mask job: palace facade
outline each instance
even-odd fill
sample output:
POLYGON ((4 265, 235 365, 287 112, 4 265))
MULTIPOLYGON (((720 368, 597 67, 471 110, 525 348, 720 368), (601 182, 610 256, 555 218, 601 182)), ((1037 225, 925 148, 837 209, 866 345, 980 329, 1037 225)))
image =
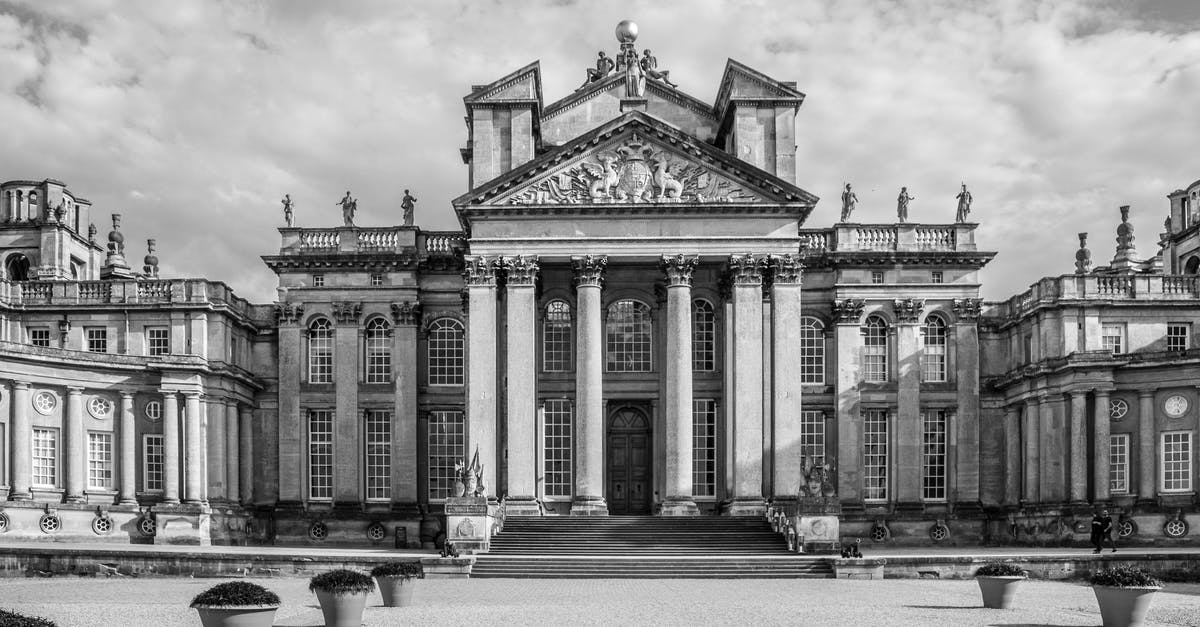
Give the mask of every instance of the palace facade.
POLYGON ((614 57, 602 57, 581 88, 547 105, 536 62, 466 95, 468 191, 452 202, 462 230, 440 233, 413 227, 280 227, 281 248, 262 259, 278 277, 278 303, 250 304, 216 280, 160 278, 152 245, 139 272, 130 265, 119 217, 101 243, 87 202, 53 179, 0 184, 0 539, 252 544, 301 542, 427 546, 440 534, 436 515, 455 490, 456 463, 478 454, 484 489, 512 515, 763 515, 795 501, 813 463, 824 467, 842 508, 842 536, 897 543, 1063 542, 1085 538, 1093 504, 1119 511, 1122 535, 1141 542, 1173 543, 1195 538, 1200 349, 1194 347, 1200 310, 1200 182, 1170 195, 1170 219, 1151 259, 1138 258, 1124 207, 1115 256, 1094 266, 1082 236, 1074 274, 1040 279, 1029 291, 1002 302, 982 302, 978 273, 996 254, 980 249, 965 211, 950 223, 855 224, 849 200, 840 223, 825 227, 807 222, 818 199, 797 185, 795 120, 805 96, 797 88, 730 59, 713 104, 681 92, 623 25, 614 57))

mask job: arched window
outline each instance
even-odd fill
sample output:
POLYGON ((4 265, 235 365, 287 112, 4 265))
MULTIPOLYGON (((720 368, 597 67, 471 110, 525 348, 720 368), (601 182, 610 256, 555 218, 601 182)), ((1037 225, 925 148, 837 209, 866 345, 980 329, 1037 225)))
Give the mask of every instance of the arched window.
POLYGON ((930 315, 926 320, 922 330, 923 340, 923 350, 920 357, 922 380, 928 382, 945 382, 947 377, 947 324, 940 316, 930 315))
POLYGON ((650 309, 646 304, 633 300, 621 300, 610 305, 607 312, 606 331, 606 371, 611 372, 649 372, 651 368, 652 327, 650 309))
POLYGON ((22 254, 18 253, 9 256, 5 263, 6 274, 9 281, 25 281, 29 280, 29 271, 30 263, 28 258, 22 254))
POLYGON ((41 217, 40 207, 38 201, 39 196, 36 191, 30 191, 27 197, 28 205, 27 214, 32 221, 41 217))
POLYGON ((389 324, 385 319, 377 317, 369 320, 364 329, 365 382, 369 384, 381 384, 391 382, 391 329, 389 324))
POLYGON ((327 319, 319 318, 310 324, 308 333, 309 345, 308 355, 309 367, 309 384, 324 384, 333 383, 333 329, 331 324, 327 319))
POLYGON ((555 300, 547 304, 543 323, 543 372, 569 372, 572 357, 571 344, 572 326, 571 307, 565 300, 555 300))
POLYGON ((462 323, 452 318, 440 318, 431 323, 428 338, 428 367, 429 385, 463 385, 465 380, 464 355, 464 332, 462 323))
POLYGON ((1200 256, 1193 256, 1186 262, 1185 269, 1185 274, 1196 274, 1200 273, 1200 256))
POLYGON ((801 318, 800 327, 800 376, 802 384, 823 384, 825 380, 825 342, 823 325, 818 319, 806 316, 801 318))
POLYGON ((692 358, 694 371, 715 371, 716 326, 714 306, 708 301, 703 299, 693 301, 692 312, 692 358))
POLYGON ((886 322, 878 316, 871 316, 866 321, 861 330, 863 337, 863 380, 869 382, 884 382, 888 380, 888 364, 889 360, 888 341, 888 327, 886 322))

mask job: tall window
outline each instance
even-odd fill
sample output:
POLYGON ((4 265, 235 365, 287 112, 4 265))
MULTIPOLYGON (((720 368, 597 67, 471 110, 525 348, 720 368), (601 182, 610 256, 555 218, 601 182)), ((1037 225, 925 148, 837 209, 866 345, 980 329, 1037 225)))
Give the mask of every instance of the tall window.
POLYGON ((146 327, 147 354, 151 356, 156 356, 167 355, 170 351, 170 346, 169 329, 166 327, 146 327))
POLYGON ((825 422, 824 411, 804 410, 800 416, 800 454, 817 464, 824 464, 825 458, 825 422))
POLYGON ((1188 431, 1161 433, 1161 491, 1166 492, 1187 492, 1192 490, 1192 433, 1188 431))
POLYGON ((107 328, 103 327, 85 327, 86 350, 90 352, 96 352, 103 353, 107 352, 107 328))
POLYGON ((44 429, 34 428, 33 433, 33 475, 32 482, 34 486, 53 487, 57 485, 56 461, 57 455, 57 431, 53 429, 44 429))
POLYGON ((866 501, 885 501, 888 497, 888 413, 883 410, 868 410, 864 417, 863 482, 863 494, 866 501))
POLYGON ((922 459, 922 499, 932 501, 944 501, 947 497, 947 465, 946 460, 947 444, 946 440, 947 428, 946 412, 942 410, 927 410, 923 416, 922 459))
POLYGON ((370 319, 367 323, 364 331, 365 357, 365 382, 369 384, 382 384, 391 382, 391 329, 389 324, 386 320, 377 317, 370 319))
POLYGON ((566 372, 570 370, 572 354, 571 347, 572 323, 571 307, 566 301, 556 300, 546 304, 543 328, 543 371, 548 372, 566 372))
POLYGON ((606 333, 607 372, 649 372, 651 368, 652 325, 649 307, 643 303, 631 299, 614 302, 608 309, 606 333))
POLYGON ((143 489, 148 492, 161 492, 164 487, 164 436, 160 434, 145 434, 143 441, 143 464, 144 476, 143 489))
POLYGON ((365 436, 366 499, 387 501, 391 498, 391 411, 369 410, 365 412, 365 436))
MULTIPOLYGON (((428 432, 428 455, 429 499, 438 500, 453 496, 456 477, 455 464, 463 460, 465 453, 464 419, 462 411, 434 411, 430 413, 428 432)), ((486 486, 491 490, 495 486, 486 486)))
POLYGON ((333 383, 333 329, 331 324, 327 319, 321 318, 311 322, 309 329, 309 361, 309 383, 316 384, 324 384, 333 383))
POLYGON ((692 306, 692 359, 694 371, 715 371, 716 330, 715 313, 713 305, 708 300, 695 300, 692 306))
POLYGON ((464 367, 464 332, 462 323, 452 318, 440 318, 431 323, 428 338, 428 373, 430 385, 463 385, 465 380, 464 367))
POLYGON ((1166 345, 1167 351, 1183 351, 1189 349, 1190 324, 1186 323, 1171 323, 1167 325, 1166 345))
POLYGON ((333 484, 333 410, 311 410, 308 414, 308 448, 309 500, 332 500, 333 484))
POLYGON ((1104 324, 1101 330, 1101 345, 1104 350, 1109 350, 1114 354, 1118 354, 1124 352, 1125 341, 1125 329, 1123 325, 1115 324, 1104 324))
POLYGON ((861 330, 863 338, 863 379, 868 382, 884 382, 888 380, 888 330, 887 323, 881 318, 877 316, 870 316, 861 330))
POLYGON ((824 329, 822 324, 818 319, 810 317, 802 317, 800 324, 800 375, 802 384, 823 384, 825 380, 825 352, 824 329))
POLYGON ((29 341, 32 346, 43 347, 50 347, 50 329, 45 327, 40 327, 38 328, 32 328, 28 330, 29 341))
POLYGON ((923 326, 923 350, 920 357, 922 377, 922 381, 933 382, 946 382, 947 366, 947 326, 945 322, 940 316, 930 315, 923 326))
POLYGON ((88 437, 88 489, 111 490, 113 486, 112 434, 105 432, 89 432, 88 437))
POLYGON ((1109 453, 1110 457, 1109 488, 1111 494, 1128 494, 1129 490, 1129 434, 1124 434, 1110 434, 1109 453))
POLYGON ((716 472, 716 402, 712 399, 693 399, 693 485, 692 492, 693 496, 715 496, 716 472))
POLYGON ((544 419, 543 448, 543 477, 544 493, 546 497, 570 497, 572 492, 572 405, 569 399, 546 399, 543 408, 544 419))

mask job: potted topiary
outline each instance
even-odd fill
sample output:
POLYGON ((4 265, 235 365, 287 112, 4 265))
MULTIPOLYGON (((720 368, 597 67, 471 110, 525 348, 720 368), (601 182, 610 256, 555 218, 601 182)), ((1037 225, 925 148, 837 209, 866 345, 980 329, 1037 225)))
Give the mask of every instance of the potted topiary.
POLYGON ((246 581, 231 581, 214 586, 196 596, 190 606, 198 611, 203 626, 208 627, 268 627, 273 624, 276 611, 280 604, 279 595, 257 584, 246 581))
POLYGON ((975 574, 978 583, 980 588, 985 608, 1002 609, 1009 607, 1016 590, 1017 584, 1026 578, 1026 572, 1015 564, 1006 562, 989 562, 980 567, 975 574))
POLYGON ((411 605, 414 584, 405 584, 410 580, 416 578, 424 578, 423 568, 420 562, 414 561, 393 561, 372 568, 371 574, 376 580, 386 607, 402 607, 411 605))
POLYGON ((367 598, 375 589, 375 583, 368 575, 351 570, 339 569, 316 575, 310 579, 309 589, 318 596, 326 627, 360 627, 367 598))
POLYGON ((51 621, 40 617, 33 617, 25 615, 9 610, 0 609, 0 626, 25 627, 57 627, 57 623, 51 621))
POLYGON ((1117 567, 1109 569, 1101 569, 1094 572, 1091 577, 1091 583, 1099 605, 1104 627, 1123 627, 1141 625, 1152 601, 1154 593, 1161 589, 1161 583, 1147 572, 1141 569, 1128 567, 1117 567))

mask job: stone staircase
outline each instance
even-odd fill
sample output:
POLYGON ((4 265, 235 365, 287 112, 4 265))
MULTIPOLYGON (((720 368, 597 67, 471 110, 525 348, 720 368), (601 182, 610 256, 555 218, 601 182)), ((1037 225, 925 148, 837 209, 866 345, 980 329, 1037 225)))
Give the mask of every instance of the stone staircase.
POLYGON ((831 560, 801 556, 788 552, 785 540, 760 518, 716 517, 650 517, 628 516, 589 517, 548 516, 544 517, 508 517, 502 532, 492 538, 490 553, 478 555, 471 576, 485 578, 832 578, 831 560))

